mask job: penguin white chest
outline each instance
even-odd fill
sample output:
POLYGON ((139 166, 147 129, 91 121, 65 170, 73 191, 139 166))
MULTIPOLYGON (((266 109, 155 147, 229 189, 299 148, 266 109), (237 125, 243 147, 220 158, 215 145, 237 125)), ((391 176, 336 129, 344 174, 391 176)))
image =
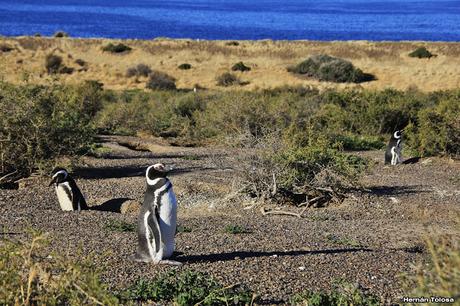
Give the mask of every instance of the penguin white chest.
POLYGON ((174 193, 171 188, 167 193, 164 194, 160 200, 159 215, 160 218, 159 223, 162 239, 161 239, 164 244, 164 254, 163 254, 165 258, 172 256, 175 248, 175 241, 174 239, 176 230, 177 210, 177 201, 174 193))
POLYGON ((67 182, 59 184, 56 188, 56 191, 58 199, 60 206, 63 211, 73 211, 72 198, 71 200, 72 195, 70 186, 67 182))

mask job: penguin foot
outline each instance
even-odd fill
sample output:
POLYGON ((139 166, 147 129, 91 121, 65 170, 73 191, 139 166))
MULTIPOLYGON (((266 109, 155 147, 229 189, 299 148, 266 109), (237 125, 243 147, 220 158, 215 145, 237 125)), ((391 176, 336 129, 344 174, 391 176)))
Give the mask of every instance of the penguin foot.
POLYGON ((180 266, 184 265, 180 262, 172 260, 161 260, 155 263, 158 264, 171 265, 176 266, 180 266))
POLYGON ((136 253, 128 257, 128 259, 132 261, 139 262, 148 263, 152 261, 152 259, 147 257, 142 256, 136 253))

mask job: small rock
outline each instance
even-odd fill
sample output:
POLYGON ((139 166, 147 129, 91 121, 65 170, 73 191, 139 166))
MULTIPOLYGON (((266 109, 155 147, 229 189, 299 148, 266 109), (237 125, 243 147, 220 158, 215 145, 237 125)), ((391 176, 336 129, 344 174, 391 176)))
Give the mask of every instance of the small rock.
POLYGON ((390 199, 392 203, 396 204, 400 203, 400 200, 395 197, 389 197, 389 199, 390 199))
POLYGON ((121 214, 126 214, 135 215, 139 214, 140 208, 141 208, 141 204, 139 202, 132 200, 128 200, 122 204, 120 210, 121 214))
POLYGON ((303 271, 307 268, 305 266, 301 266, 297 268, 301 271, 303 271))

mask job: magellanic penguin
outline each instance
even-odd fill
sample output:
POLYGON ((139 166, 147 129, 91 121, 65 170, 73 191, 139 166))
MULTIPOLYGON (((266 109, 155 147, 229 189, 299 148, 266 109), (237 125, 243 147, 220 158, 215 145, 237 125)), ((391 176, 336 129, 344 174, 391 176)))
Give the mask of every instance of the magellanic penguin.
POLYGON ((162 264, 181 265, 180 262, 165 259, 172 257, 175 247, 175 240, 177 213, 177 201, 170 180, 166 177, 167 173, 164 164, 155 164, 147 168, 146 173, 147 188, 138 221, 138 248, 136 254, 130 256, 132 260, 140 262, 152 262, 156 264, 162 264))
POLYGON ((60 206, 63 211, 78 211, 88 209, 85 199, 81 192, 76 183, 66 170, 62 168, 57 168, 52 171, 52 179, 49 186, 55 184, 55 188, 60 206))
POLYGON ((398 130, 393 133, 387 146, 387 148, 385 154, 385 164, 398 165, 396 164, 402 163, 402 157, 401 153, 402 145, 402 130, 398 130))

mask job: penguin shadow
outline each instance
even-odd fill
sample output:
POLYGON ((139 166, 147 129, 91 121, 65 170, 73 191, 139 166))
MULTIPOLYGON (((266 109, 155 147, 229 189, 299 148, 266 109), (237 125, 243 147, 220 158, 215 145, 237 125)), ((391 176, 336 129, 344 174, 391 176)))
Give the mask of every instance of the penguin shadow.
POLYGON ((182 256, 181 253, 175 253, 175 259, 183 263, 201 263, 205 262, 210 263, 224 261, 230 261, 238 259, 269 257, 296 256, 310 255, 323 254, 339 254, 343 253, 366 252, 373 252, 373 250, 368 248, 347 248, 345 249, 307 250, 278 251, 237 251, 224 253, 220 253, 199 255, 194 255, 182 256))
POLYGON ((115 198, 110 200, 109 200, 99 205, 89 207, 89 210, 100 211, 110 212, 121 213, 121 208, 123 204, 127 201, 132 200, 131 198, 115 198))
POLYGON ((422 189, 425 186, 419 185, 415 185, 413 186, 376 186, 368 187, 363 191, 366 193, 371 194, 377 196, 393 196, 413 194, 422 193, 427 193, 431 191, 422 189))

